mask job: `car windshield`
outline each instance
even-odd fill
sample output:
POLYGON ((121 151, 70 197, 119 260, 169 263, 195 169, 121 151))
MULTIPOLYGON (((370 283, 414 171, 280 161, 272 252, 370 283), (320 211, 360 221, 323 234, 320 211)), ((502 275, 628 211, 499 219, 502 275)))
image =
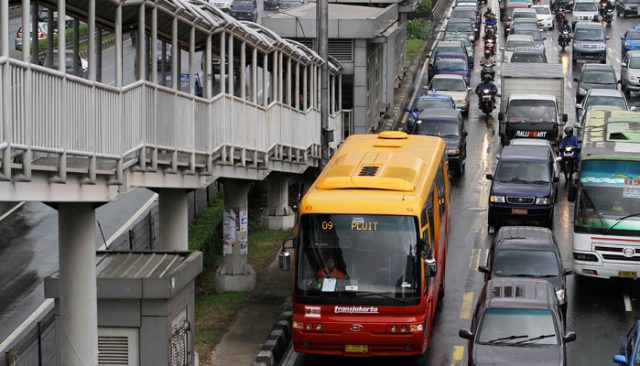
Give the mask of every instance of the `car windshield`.
POLYGON ((597 7, 595 3, 596 2, 586 1, 576 2, 574 9, 574 11, 591 12, 591 11, 595 12, 597 11, 597 7))
POLYGON ((592 84, 617 84, 617 79, 614 71, 601 71, 591 70, 589 71, 585 71, 582 76, 582 82, 592 84))
POLYGON ((530 35, 534 41, 542 41, 542 37, 539 31, 536 29, 517 28, 513 30, 512 34, 517 34, 530 35))
POLYGON ((440 59, 436 61, 436 65, 435 67, 437 71, 467 71, 468 67, 467 63, 461 60, 453 59, 448 60, 446 59, 440 59))
POLYGON ((534 7, 535 10, 537 14, 546 15, 550 14, 550 9, 547 7, 534 7))
POLYGON ((578 41, 605 41, 605 35, 603 29, 595 28, 580 28, 575 30, 574 39, 578 41))
POLYGON ((556 105, 554 101, 548 100, 513 100, 509 102, 507 113, 507 122, 556 122, 557 116, 556 105))
POLYGON ((501 161, 498 165, 494 179, 499 182, 516 183, 530 183, 534 182, 549 183, 551 182, 549 169, 547 164, 539 163, 517 161, 501 161))
POLYGON ((438 46, 436 49, 436 56, 438 53, 445 52, 460 52, 464 53, 465 51, 462 47, 458 45, 459 46, 438 46))
POLYGON ((253 1, 234 1, 233 4, 234 7, 253 7, 254 5, 253 1))
POLYGON ((468 38, 468 37, 461 34, 458 34, 452 33, 447 35, 446 35, 444 39, 446 41, 459 41, 463 43, 469 52, 470 47, 471 49, 472 47, 471 42, 468 38))
POLYGON ((628 67, 631 69, 640 69, 640 57, 631 57, 629 60, 629 62, 628 67))
POLYGON ((537 17, 536 13, 532 12, 514 12, 513 15, 513 20, 520 18, 528 18, 537 19, 537 17))
POLYGON ((492 270, 495 276, 502 277, 555 277, 560 275, 559 264, 556 254, 552 251, 548 250, 528 250, 506 249, 501 249, 496 252, 492 270))
MULTIPOLYGON (((418 248, 418 229, 417 218, 409 216, 342 214, 310 214, 302 216, 296 283, 297 294, 315 297, 321 303, 323 299, 336 302, 339 297, 345 303, 353 302, 360 295, 381 295, 379 301, 385 301, 398 306, 398 300, 412 298, 419 302, 421 291, 421 264, 418 248)), ((371 304, 372 297, 367 296, 366 301, 371 304)))
POLYGON ((473 27, 471 23, 459 22, 449 22, 446 27, 446 31, 451 32, 473 32, 473 27))
MULTIPOLYGON (((581 165, 579 192, 576 204, 576 232, 601 232, 610 228, 619 219, 628 215, 640 213, 640 185, 635 184, 635 177, 640 176, 640 162, 628 161, 600 160, 582 160, 581 165)), ((611 235, 640 235, 640 217, 630 217, 617 224, 611 235)))
POLYGON ((454 9, 451 14, 452 19, 453 18, 464 18, 475 19, 476 17, 476 12, 472 9, 454 9))
POLYGON ((433 78, 432 80, 431 87, 432 90, 453 91, 466 91, 466 85, 464 81, 460 79, 433 78))
POLYGON ((626 35, 625 39, 626 38, 628 40, 640 40, 640 32, 638 31, 629 31, 626 35))
POLYGON ((424 135, 437 136, 445 138, 457 138, 459 135, 457 121, 446 120, 428 119, 417 125, 416 134, 424 135))
POLYGON ((556 333, 556 329, 552 312, 550 310, 538 309, 496 308, 487 308, 484 313, 481 322, 479 326, 478 343, 483 344, 491 344, 505 346, 529 346, 533 344, 538 345, 556 345, 560 343, 556 333))
POLYGON ((449 99, 441 98, 430 98, 426 99, 419 99, 416 103, 416 108, 420 111, 427 109, 452 109, 453 107, 449 99))
POLYGON ((594 96, 590 96, 585 103, 583 107, 586 111, 590 106, 616 106, 621 107, 626 110, 627 109, 627 105, 624 98, 618 97, 594 96))
POLYGON ((516 47, 534 47, 534 42, 530 41, 508 40, 505 47, 506 50, 515 50, 516 47))
POLYGON ((530 63, 546 63, 546 59, 541 55, 527 53, 529 54, 522 54, 516 53, 511 57, 511 62, 530 63))

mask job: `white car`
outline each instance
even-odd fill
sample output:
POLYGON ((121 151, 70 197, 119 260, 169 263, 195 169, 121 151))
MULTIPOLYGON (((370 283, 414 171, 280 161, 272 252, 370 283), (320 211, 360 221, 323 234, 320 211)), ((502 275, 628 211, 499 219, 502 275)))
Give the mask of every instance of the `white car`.
POLYGON ((552 14, 548 5, 535 5, 530 8, 536 11, 538 22, 538 26, 546 30, 550 30, 554 29, 553 14, 552 14))
POLYGON ((535 47, 535 44, 531 35, 525 35, 518 34, 514 35, 510 35, 508 36, 504 47, 501 47, 502 53, 502 62, 510 62, 512 56, 514 52, 517 47, 535 47))
POLYGON ((589 21, 593 20, 594 16, 598 16, 598 7, 595 1, 591 0, 577 0, 574 4, 572 15, 572 19, 573 29, 575 29, 575 23, 579 21, 589 21))
POLYGON ((455 106, 463 112, 461 113, 468 113, 469 107, 469 97, 470 89, 462 75, 438 74, 433 77, 428 87, 424 88, 428 90, 435 90, 440 94, 451 96, 454 100, 455 106))

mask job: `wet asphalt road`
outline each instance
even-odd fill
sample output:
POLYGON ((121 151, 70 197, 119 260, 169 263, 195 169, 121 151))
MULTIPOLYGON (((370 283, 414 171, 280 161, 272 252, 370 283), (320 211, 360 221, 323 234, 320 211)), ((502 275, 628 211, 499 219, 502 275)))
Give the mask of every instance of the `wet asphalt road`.
MULTIPOLYGON (((0 294, 0 343, 44 301, 43 278, 58 269, 58 237, 57 212, 52 208, 40 202, 28 202, 0 221, 0 294)), ((119 200, 102 206, 96 210, 96 218, 100 223, 107 239, 115 232, 152 196, 153 192, 146 189, 135 189, 119 200)), ((17 203, 0 203, 0 212, 5 212, 17 203)), ((104 243, 98 230, 95 244, 97 248, 104 243)))
MULTIPOLYGON (((484 262, 493 237, 487 233, 487 202, 490 184, 484 177, 486 173, 492 173, 496 162, 496 153, 500 151, 499 137, 496 133, 497 123, 497 109, 487 124, 477 107, 477 98, 473 95, 471 101, 471 110, 465 125, 468 131, 466 171, 462 179, 451 179, 450 208, 450 233, 446 275, 446 293, 442 307, 437 316, 431 345, 420 365, 450 366, 467 364, 466 341, 458 337, 458 329, 470 327, 470 311, 475 305, 477 295, 483 284, 483 277, 476 269, 478 265, 484 262), (465 306, 464 299, 473 296, 473 307, 465 306)), ((567 329, 577 332, 577 340, 567 346, 569 364, 579 366, 611 365, 613 355, 618 353, 620 341, 640 314, 640 283, 636 281, 607 281, 571 276, 567 279, 567 296, 568 300, 567 329), (624 296, 628 296, 630 307, 625 307, 624 296)), ((578 76, 579 67, 573 68, 571 62, 571 47, 562 53, 557 46, 557 31, 543 32, 549 62, 558 62, 563 64, 566 77, 565 98, 565 111, 569 116, 569 123, 575 120, 575 91, 573 78, 578 76)), ((555 210, 554 233, 561 248, 565 265, 571 267, 571 230, 573 219, 573 205, 566 200, 566 188, 561 177, 559 195, 555 210)), ((291 349, 283 364, 288 366, 315 365, 400 365, 417 363, 404 359, 370 359, 322 357, 313 357, 295 354, 291 349)), ((626 29, 640 22, 639 18, 615 18, 612 28, 608 30, 608 63, 614 65, 619 78, 620 49, 621 45, 620 38, 626 29)), ((475 67, 471 83, 473 89, 479 82, 479 68, 475 67)), ((484 47, 478 43, 475 57, 477 66, 484 47)), ((632 95, 628 102, 633 105, 640 105, 640 95, 632 95)), ((495 83, 500 87, 499 80, 495 83)))

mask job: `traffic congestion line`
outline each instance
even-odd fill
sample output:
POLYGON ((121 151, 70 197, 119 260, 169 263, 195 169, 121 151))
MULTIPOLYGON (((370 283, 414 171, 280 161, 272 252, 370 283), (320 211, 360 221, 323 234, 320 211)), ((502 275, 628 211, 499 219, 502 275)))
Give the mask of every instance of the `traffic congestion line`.
POLYGON ((452 358, 451 366, 458 366, 463 359, 465 351, 465 346, 458 345, 454 345, 451 360, 452 358))
POLYGON ((623 295, 623 299, 626 313, 627 312, 632 312, 632 308, 630 299, 629 292, 627 291, 625 291, 623 295))
POLYGON ((462 305, 460 313, 460 319, 465 319, 467 320, 471 318, 472 310, 472 306, 474 297, 474 293, 472 292, 466 292, 463 297, 462 305))

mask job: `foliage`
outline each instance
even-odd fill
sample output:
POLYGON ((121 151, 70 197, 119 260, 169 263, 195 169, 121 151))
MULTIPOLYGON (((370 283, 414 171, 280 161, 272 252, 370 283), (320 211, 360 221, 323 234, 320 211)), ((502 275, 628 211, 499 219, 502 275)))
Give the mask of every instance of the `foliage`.
POLYGON ((413 59, 414 59, 424 42, 424 40, 420 39, 407 39, 406 42, 406 61, 410 63, 411 63, 413 59))
POLYGON ((407 21, 407 28, 406 26, 407 34, 407 39, 416 39, 425 40, 429 38, 431 34, 431 20, 421 19, 423 20, 411 20, 407 21))

